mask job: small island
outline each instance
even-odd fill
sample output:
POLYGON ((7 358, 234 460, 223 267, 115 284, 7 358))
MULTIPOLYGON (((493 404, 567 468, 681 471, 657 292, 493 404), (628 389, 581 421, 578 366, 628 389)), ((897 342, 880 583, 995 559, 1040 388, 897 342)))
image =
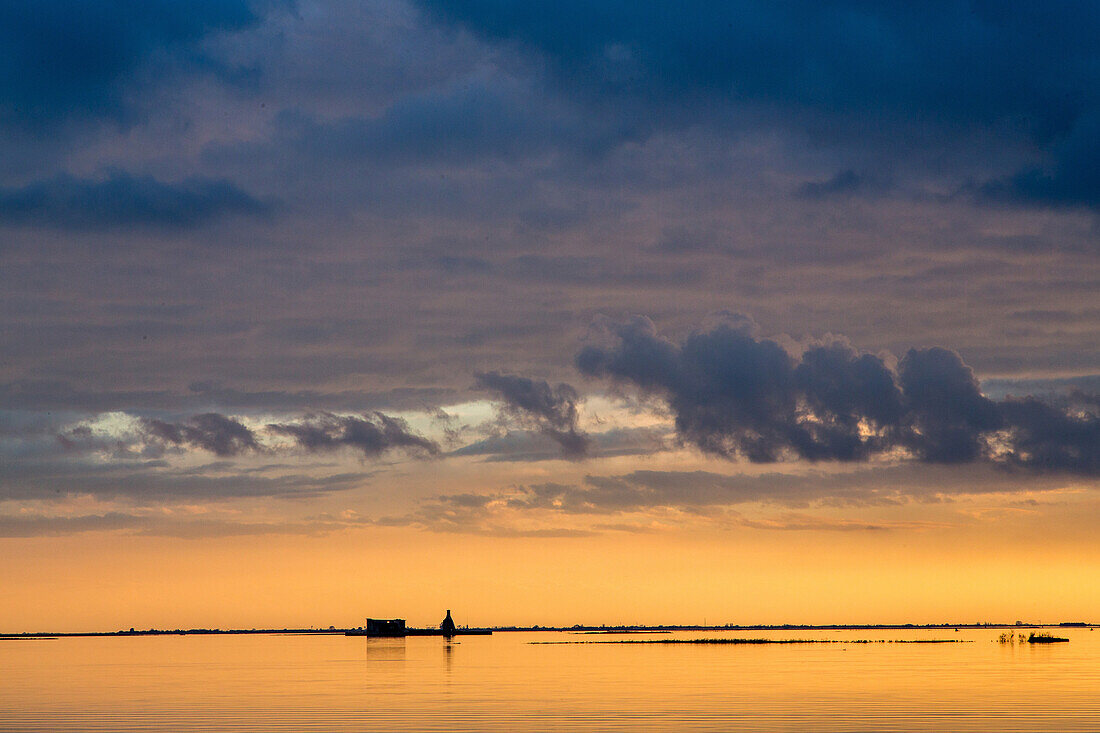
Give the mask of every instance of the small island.
POLYGON ((1031 633, 1028 638, 1028 643, 1033 644, 1043 644, 1068 642, 1069 638, 1060 637, 1056 637, 1048 633, 1031 633))

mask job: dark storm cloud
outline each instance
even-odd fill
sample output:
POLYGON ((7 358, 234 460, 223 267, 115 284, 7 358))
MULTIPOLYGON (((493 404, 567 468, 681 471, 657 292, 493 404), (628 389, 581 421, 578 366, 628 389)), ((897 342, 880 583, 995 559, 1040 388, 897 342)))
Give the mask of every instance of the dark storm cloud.
POLYGON ((318 414, 296 423, 271 424, 266 427, 270 431, 293 438, 300 447, 310 452, 330 451, 346 447, 356 449, 368 457, 374 457, 393 449, 400 449, 412 454, 438 455, 441 449, 434 441, 413 432, 403 419, 376 412, 365 416, 344 416, 327 413, 318 414))
POLYGON ((205 413, 193 417, 184 423, 173 423, 147 417, 141 421, 144 430, 148 437, 155 441, 174 446, 188 445, 225 457, 238 455, 245 452, 262 450, 254 434, 248 427, 229 417, 216 413, 205 413))
POLYGON ((82 179, 63 174, 17 188, 0 189, 0 224, 57 228, 69 230, 100 230, 131 227, 148 227, 174 229, 189 229, 229 215, 239 215, 264 218, 273 214, 274 204, 256 199, 225 179, 190 178, 176 183, 166 183, 147 176, 136 176, 116 171, 101 180, 82 179))
POLYGON ((177 59, 195 69, 229 72, 204 55, 199 43, 214 32, 238 31, 256 24, 263 10, 276 3, 241 0, 199 0, 183 3, 166 0, 105 0, 94 2, 75 0, 44 0, 32 3, 8 2, 0 4, 0 121, 13 121, 45 131, 50 123, 76 118, 104 118, 126 123, 132 112, 127 96, 139 75, 159 73, 151 69, 177 59))
MULTIPOLYGON (((947 0, 925 3, 838 0, 816 3, 747 1, 717 4, 703 0, 674 4, 653 0, 591 3, 582 1, 513 3, 506 0, 418 0, 418 4, 443 23, 461 26, 487 41, 532 55, 548 66, 564 92, 608 114, 625 110, 655 126, 701 122, 720 125, 735 107, 754 108, 823 139, 859 143, 869 132, 880 137, 880 154, 886 154, 883 141, 914 138, 918 145, 965 138, 980 129, 1018 145, 1034 145, 1039 154, 979 187, 980 197, 1044 204, 1100 204, 1100 138, 1095 133, 1100 114, 1100 53, 1093 39, 1100 33, 1100 13, 1095 4, 1083 1, 1049 4, 947 0)), ((852 181, 837 180, 840 189, 852 181)))
POLYGON ((754 462, 772 462, 790 454, 808 460, 856 461, 901 447, 920 460, 932 463, 963 463, 984 460, 1093 475, 1098 473, 1096 439, 1100 419, 1088 395, 1083 395, 1075 409, 1027 400, 994 401, 982 395, 977 379, 958 354, 942 348, 912 349, 899 362, 895 375, 877 355, 861 354, 843 343, 812 346, 795 358, 774 340, 754 337, 744 326, 722 324, 710 330, 691 333, 680 346, 661 337, 647 318, 611 326, 614 343, 607 347, 588 346, 577 355, 576 364, 584 375, 607 377, 665 399, 673 413, 679 436, 706 452, 726 457, 741 455, 754 462))
POLYGON ((552 387, 548 382, 494 372, 476 374, 477 386, 496 392, 502 398, 505 412, 524 422, 537 426, 543 433, 559 444, 563 456, 569 458, 582 458, 588 453, 590 446, 588 436, 578 428, 578 417, 577 404, 579 397, 575 389, 564 382, 552 387))

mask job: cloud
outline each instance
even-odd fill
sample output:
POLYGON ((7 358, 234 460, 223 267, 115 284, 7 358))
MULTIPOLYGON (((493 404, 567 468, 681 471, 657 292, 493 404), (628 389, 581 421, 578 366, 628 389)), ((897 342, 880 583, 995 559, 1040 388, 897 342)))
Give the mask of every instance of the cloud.
POLYGON ((1094 95, 1087 103, 1089 107, 1076 119, 1072 128, 1064 137, 1059 137, 1049 151, 1049 161, 1042 165, 1027 166, 1009 175, 988 181, 976 190, 980 199, 1001 204, 1034 203, 1054 207, 1100 206, 1100 119, 1100 104, 1094 95))
POLYGON ((218 65, 200 48, 203 39, 220 32, 236 32, 254 25, 273 3, 238 0, 198 0, 181 5, 171 0, 105 0, 101 2, 74 2, 67 0, 45 0, 33 3, 3 3, 0 12, 0 121, 12 121, 28 126, 41 126, 76 118, 110 119, 125 123, 133 113, 129 95, 140 79, 149 79, 174 60, 194 71, 218 71, 218 65))
POLYGON ((369 521, 380 526, 415 526, 432 531, 508 536, 537 536, 531 526, 568 525, 561 537, 608 531, 639 533, 706 523, 728 528, 829 531, 926 529, 951 525, 933 521, 851 519, 804 513, 810 507, 829 512, 844 508, 896 507, 913 502, 939 503, 965 496, 1065 490, 1065 484, 1049 477, 1036 482, 1034 475, 1009 477, 996 468, 983 464, 965 468, 911 464, 897 466, 865 468, 839 473, 821 471, 728 475, 705 471, 640 470, 613 476, 588 475, 580 485, 551 482, 522 485, 495 494, 446 494, 423 500, 411 513, 369 521), (779 507, 786 511, 773 515, 760 515, 760 509, 779 507), (758 504, 752 516, 736 508, 758 504), (608 521, 611 516, 622 516, 622 521, 608 521))
POLYGON ((289 474, 279 470, 268 476, 228 469, 223 466, 211 465, 188 469, 173 469, 161 460, 130 461, 124 464, 66 460, 15 462, 5 468, 5 479, 0 485, 0 500, 35 500, 56 501, 75 496, 91 496, 101 499, 124 498, 144 501, 207 500, 214 501, 243 498, 313 498, 361 487, 370 476, 364 472, 310 475, 294 469, 289 474))
POLYGON ((215 404, 222 408, 259 409, 280 412, 300 412, 308 408, 338 410, 411 409, 444 403, 454 399, 455 390, 447 388, 425 388, 405 387, 376 392, 348 390, 337 391, 299 390, 243 390, 215 380, 192 381, 184 390, 162 389, 129 390, 113 389, 94 390, 82 389, 64 380, 22 379, 0 384, 0 400, 8 409, 37 411, 56 410, 81 410, 100 413, 115 410, 160 410, 183 411, 209 408, 215 404))
POLYGON ((295 535, 316 536, 360 526, 356 523, 332 519, 316 518, 305 521, 263 522, 230 521, 210 518, 188 519, 116 512, 96 515, 60 516, 38 515, 0 515, 0 538, 15 538, 71 535, 89 532, 123 531, 132 534, 189 539, 204 539, 228 537, 268 535, 295 535))
POLYGON ((590 448, 590 441, 587 435, 579 430, 577 404, 579 397, 575 389, 564 382, 552 387, 548 382, 494 372, 476 374, 477 386, 496 392, 502 398, 505 412, 525 423, 531 424, 559 444, 562 456, 569 458, 580 458, 585 456, 590 448))
POLYGON ((553 482, 523 486, 518 494, 507 497, 509 507, 526 510, 542 509, 572 514, 613 514, 668 508, 683 510, 757 503, 799 508, 822 502, 849 506, 894 505, 906 500, 901 490, 886 483, 887 473, 836 476, 817 472, 804 475, 772 473, 755 476, 721 474, 705 471, 667 471, 639 470, 627 474, 612 476, 588 475, 581 486, 553 482))
POLYGON ((1037 402, 996 402, 984 396, 972 371, 956 353, 939 347, 909 350, 893 373, 879 356, 859 353, 843 342, 814 345, 795 358, 775 340, 754 337, 742 324, 721 324, 709 330, 692 332, 679 346, 661 337, 650 320, 640 318, 610 326, 611 346, 587 346, 576 356, 576 365, 585 375, 606 377, 665 399, 674 416, 678 435, 706 452, 728 458, 740 455, 754 462, 772 462, 789 455, 810 460, 858 461, 902 448, 921 461, 936 463, 963 463, 986 459, 1003 464, 1034 466, 1093 475, 1097 474, 1095 450, 1089 441, 1100 427, 1100 416, 1083 408, 1074 411, 1037 402))
POLYGON ((245 452, 262 450, 254 434, 249 428, 236 420, 217 413, 207 413, 193 416, 185 423, 172 423, 156 419, 146 418, 141 421, 146 434, 155 441, 174 446, 189 445, 224 457, 238 455, 245 452))
MULTIPOLYGON (((838 0, 809 4, 764 2, 715 3, 697 0, 673 6, 659 0, 602 3, 597 7, 583 1, 510 3, 506 0, 418 0, 418 4, 442 24, 465 28, 488 43, 549 70, 556 90, 604 116, 622 115, 646 121, 638 126, 654 130, 701 124, 720 127, 736 123, 784 128, 838 149, 870 151, 880 164, 908 148, 914 161, 931 149, 960 148, 958 170, 987 181, 980 197, 1043 205, 1100 205, 1100 140, 1095 133, 1100 115, 1100 54, 1092 40, 1100 30, 1100 12, 1085 0, 1042 6, 1021 2, 995 3, 945 0, 924 4, 838 0), (983 137, 1015 151, 1016 163, 1001 160, 1010 170, 989 176, 988 167, 961 160, 985 143, 983 137)), ((842 176, 808 192, 852 190, 852 176, 842 176)))
POLYGON ((1011 432, 1009 452, 1007 458, 1012 464, 1050 471, 1070 471, 1092 475, 1100 475, 1100 418, 1096 415, 1100 407, 1100 395, 1077 393, 1078 405, 1071 404, 1069 409, 1050 405, 1033 398, 1009 399, 1001 404, 1001 411, 1011 432))
POLYGON ((902 438, 923 460, 946 463, 969 462, 983 456, 983 436, 1002 427, 1002 416, 997 404, 982 395, 977 379, 956 353, 941 347, 921 350, 911 349, 898 365, 898 377, 903 394, 910 429, 905 431, 902 438))
POLYGON ((411 431, 406 421, 380 412, 362 416, 342 416, 329 413, 321 413, 296 423, 268 424, 267 430, 293 438, 298 446, 310 452, 330 451, 346 447, 358 450, 366 457, 374 457, 393 449, 400 449, 412 454, 438 455, 441 449, 435 442, 411 431))
POLYGON ((794 531, 880 531, 904 529, 925 529, 942 528, 950 525, 932 522, 910 521, 880 521, 870 522, 814 516, 797 513, 785 513, 775 517, 751 519, 733 513, 731 518, 734 524, 749 528, 767 530, 794 531))
POLYGON ((761 504, 797 509, 812 507, 856 507, 895 506, 911 502, 938 502, 950 497, 985 494, 1037 492, 1063 490, 1067 484, 1053 475, 1039 480, 1033 475, 1009 474, 985 463, 964 467, 938 465, 900 464, 892 466, 874 466, 841 472, 815 470, 795 473, 725 474, 708 471, 638 470, 625 474, 607 476, 589 475, 581 485, 550 483, 528 485, 506 499, 511 507, 530 509, 550 509, 566 513, 607 514, 665 508, 692 510, 709 507, 761 504))
POLYGON ((375 117, 349 116, 334 120, 319 120, 291 112, 283 113, 277 121, 280 145, 319 160, 340 164, 359 159, 389 166, 438 166, 442 164, 461 166, 472 162, 498 159, 513 160, 556 153, 591 156, 617 141, 613 130, 604 129, 597 121, 582 117, 574 106, 557 101, 502 73, 491 77, 479 73, 440 87, 402 97, 375 117))
MULTIPOLYGON (((486 456, 488 462, 534 462, 552 460, 562 459, 562 446, 545 432, 529 430, 511 430, 501 435, 493 435, 458 448, 447 455, 454 456, 486 456)), ((669 449, 666 430, 658 428, 623 428, 584 434, 589 444, 588 456, 606 458, 617 456, 642 455, 648 456, 669 449)))
POLYGON ((849 169, 839 172, 827 180, 819 181, 808 181, 799 186, 795 193, 801 198, 815 200, 847 196, 884 189, 882 185, 877 182, 869 180, 865 175, 860 175, 853 170, 849 169))
POLYGON ((463 494, 438 496, 420 503, 413 511, 403 515, 382 517, 374 520, 368 520, 372 525, 387 527, 413 526, 431 532, 448 533, 510 538, 574 538, 592 536, 595 532, 585 529, 558 527, 526 526, 512 522, 499 514, 499 507, 491 505, 498 502, 496 497, 463 494))
POLYGON ((83 179, 64 174, 16 188, 0 189, 0 224, 92 231, 133 227, 149 227, 169 229, 189 229, 232 215, 265 218, 273 212, 274 205, 255 198, 225 179, 191 178, 174 183, 165 183, 148 176, 134 176, 116 170, 101 180, 83 179))
POLYGON ((147 523, 147 519, 123 513, 112 512, 107 514, 60 517, 55 517, 40 515, 0 515, 0 538, 11 538, 68 535, 78 533, 100 531, 133 530, 139 528, 147 523))
MULTIPOLYGON (((1100 374, 1088 374, 1075 377, 1042 379, 982 379, 982 389, 989 396, 1000 398, 1011 396, 1030 395, 1040 397, 1045 401, 1053 401, 1062 399, 1071 394, 1100 394, 1100 374)), ((1054 317, 1055 322, 1066 318, 1057 313, 1054 317)))

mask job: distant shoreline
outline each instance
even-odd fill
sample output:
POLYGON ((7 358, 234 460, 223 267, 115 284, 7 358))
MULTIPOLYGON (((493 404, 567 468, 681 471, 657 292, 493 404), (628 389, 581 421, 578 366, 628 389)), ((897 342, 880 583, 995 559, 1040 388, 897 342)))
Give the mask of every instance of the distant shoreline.
MULTIPOLYGON (((544 632, 627 633, 654 633, 680 631, 834 631, 857 630, 970 630, 990 629, 1097 628, 1100 624, 1080 622, 1062 622, 1047 624, 989 623, 965 624, 940 623, 934 624, 838 624, 816 625, 789 624, 771 625, 629 625, 597 626, 583 625, 559 626, 502 626, 468 627, 472 630, 485 630, 495 632, 544 632)), ((329 627, 325 628, 215 629, 202 628, 182 629, 136 629, 102 632, 31 632, 0 634, 0 640, 37 639, 41 640, 71 637, 114 637, 188 635, 242 635, 265 634, 300 635, 342 635, 358 627, 342 628, 329 627)))

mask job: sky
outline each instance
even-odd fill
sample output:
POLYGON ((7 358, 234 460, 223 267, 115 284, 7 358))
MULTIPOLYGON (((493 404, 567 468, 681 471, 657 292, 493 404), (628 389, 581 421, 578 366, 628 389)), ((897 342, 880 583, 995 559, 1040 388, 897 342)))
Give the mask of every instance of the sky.
POLYGON ((366 615, 434 625, 450 607, 458 624, 1006 622, 1100 620, 1100 164, 1100 11, 1093 2, 760 2, 348 0, 46 0, 0 7, 0 575, 0 631, 360 625, 366 615))

